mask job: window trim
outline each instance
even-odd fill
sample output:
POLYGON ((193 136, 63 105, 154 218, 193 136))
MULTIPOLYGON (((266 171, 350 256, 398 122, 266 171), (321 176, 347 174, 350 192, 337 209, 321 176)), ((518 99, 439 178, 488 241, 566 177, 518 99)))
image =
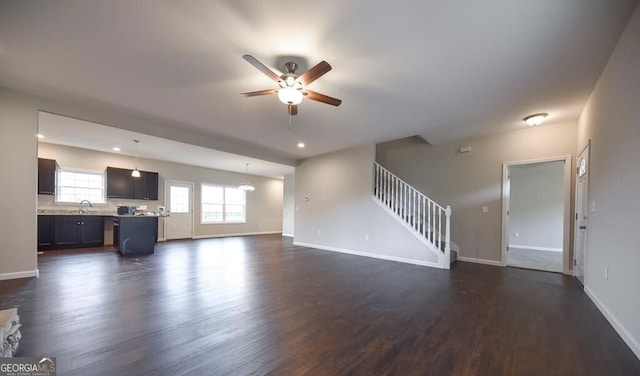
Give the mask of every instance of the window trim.
POLYGON ((59 187, 60 189, 59 180, 59 173, 64 172, 78 173, 100 175, 102 176, 102 202, 95 202, 91 201, 91 205, 102 206, 107 206, 108 204, 107 200, 106 183, 106 170, 101 171, 85 169, 75 168, 56 167, 55 178, 55 189, 54 202, 55 204, 68 205, 72 204, 76 205, 80 203, 79 202, 59 200, 59 187))
MULTIPOLYGON (((240 191, 244 194, 243 211, 243 220, 239 221, 229 221, 225 220, 226 216, 226 194, 225 190, 228 188, 231 189, 235 189, 239 190, 237 186, 217 184, 213 183, 206 183, 202 182, 200 188, 200 213, 199 217, 201 225, 216 224, 247 224, 247 198, 246 191, 240 191), (222 206, 223 220, 204 220, 203 217, 204 212, 203 207, 206 204, 211 204, 209 203, 205 203, 203 199, 204 186, 218 188, 223 188, 223 199, 222 206)), ((234 204, 228 204, 231 205, 236 205, 234 204)))

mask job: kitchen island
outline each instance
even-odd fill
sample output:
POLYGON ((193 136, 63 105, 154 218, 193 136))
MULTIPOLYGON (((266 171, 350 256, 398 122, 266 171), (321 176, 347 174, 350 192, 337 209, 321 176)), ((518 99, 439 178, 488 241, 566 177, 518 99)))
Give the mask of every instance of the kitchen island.
POLYGON ((153 254, 158 236, 158 216, 136 215, 118 215, 113 217, 113 244, 120 254, 124 256, 153 254))

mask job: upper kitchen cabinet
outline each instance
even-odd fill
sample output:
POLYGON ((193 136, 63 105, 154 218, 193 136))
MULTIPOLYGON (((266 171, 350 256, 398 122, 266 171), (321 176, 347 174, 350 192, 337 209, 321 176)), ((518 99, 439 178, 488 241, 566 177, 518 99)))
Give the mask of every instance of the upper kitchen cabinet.
POLYGON ((132 170, 111 167, 107 167, 107 197, 112 198, 117 198, 130 199, 134 198, 134 184, 131 174, 132 170))
POLYGON ((134 199, 147 200, 158 200, 158 173, 152 172, 140 171, 141 176, 138 178, 133 178, 134 184, 134 199))
POLYGON ((48 159, 38 158, 38 194, 54 195, 55 193, 56 162, 55 160, 48 159))
POLYGON ((158 200, 158 182, 159 178, 158 173, 154 172, 140 171, 140 177, 136 178, 131 176, 132 170, 119 168, 107 167, 107 197, 114 198, 148 200, 158 200))

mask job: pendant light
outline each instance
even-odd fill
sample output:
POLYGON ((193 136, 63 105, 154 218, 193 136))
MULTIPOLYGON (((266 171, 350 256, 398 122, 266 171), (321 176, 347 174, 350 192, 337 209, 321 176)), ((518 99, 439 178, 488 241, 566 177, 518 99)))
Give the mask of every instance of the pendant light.
POLYGON ((251 184, 248 181, 248 169, 249 163, 246 163, 246 171, 247 181, 240 184, 239 189, 245 191, 254 191, 255 189, 255 187, 251 184))
POLYGON ((132 177, 139 178, 140 176, 140 172, 137 167, 138 155, 138 146, 139 140, 135 139, 133 140, 136 145, 135 152, 135 168, 132 172, 131 175, 132 177))

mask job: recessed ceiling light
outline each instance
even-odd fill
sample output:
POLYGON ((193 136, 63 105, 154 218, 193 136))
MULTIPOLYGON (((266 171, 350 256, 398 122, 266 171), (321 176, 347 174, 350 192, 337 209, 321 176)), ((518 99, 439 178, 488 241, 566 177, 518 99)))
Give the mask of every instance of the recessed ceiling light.
POLYGON ((42 139, 46 137, 45 136, 41 134, 38 133, 37 136, 38 139, 42 139))
POLYGON ((118 152, 119 152, 122 150, 118 147, 113 147, 112 150, 118 152))
POLYGON ((303 148, 305 147, 305 143, 301 142, 300 141, 297 145, 298 148, 303 148))
POLYGON ((544 121, 548 114, 546 113, 540 113, 536 114, 530 115, 524 118, 525 123, 531 126, 535 126, 538 125, 544 121))

